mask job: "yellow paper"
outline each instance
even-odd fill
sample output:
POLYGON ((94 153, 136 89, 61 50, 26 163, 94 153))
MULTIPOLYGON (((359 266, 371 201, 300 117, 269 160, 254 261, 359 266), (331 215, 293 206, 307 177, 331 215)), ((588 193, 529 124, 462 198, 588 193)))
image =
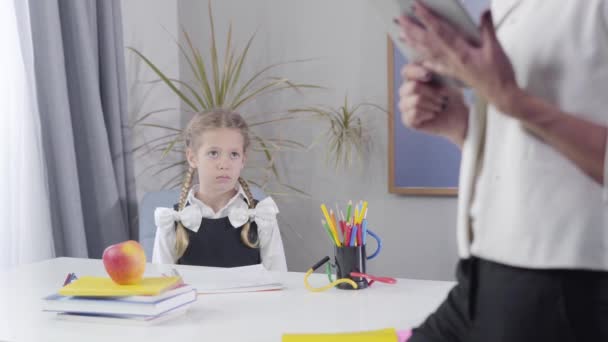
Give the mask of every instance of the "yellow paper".
POLYGON ((323 334, 284 334, 281 342, 397 342, 397 333, 394 328, 380 330, 359 332, 323 334))
POLYGON ((82 276, 59 290, 59 294, 66 296, 81 296, 102 297, 121 296, 144 295, 157 295, 170 288, 174 287, 181 281, 181 277, 159 277, 143 278, 140 283, 133 285, 119 285, 115 283, 108 277, 102 277, 82 276))

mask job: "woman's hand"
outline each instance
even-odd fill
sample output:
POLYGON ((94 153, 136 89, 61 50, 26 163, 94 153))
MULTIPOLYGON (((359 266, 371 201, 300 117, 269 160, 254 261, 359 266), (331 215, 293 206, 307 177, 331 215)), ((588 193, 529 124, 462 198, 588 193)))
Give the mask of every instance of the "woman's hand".
POLYGON ((473 44, 458 30, 439 17, 417 0, 414 9, 417 17, 424 26, 424 28, 406 16, 402 16, 398 20, 402 30, 401 38, 419 54, 423 66, 437 73, 459 79, 473 88, 505 114, 517 117, 518 113, 513 113, 512 107, 521 93, 516 81, 514 71, 510 61, 497 39, 492 17, 490 11, 486 11, 482 16, 481 23, 481 41, 479 45, 473 44))
POLYGON ((431 71, 417 64, 408 64, 401 70, 404 81, 399 91, 400 98, 399 107, 404 125, 420 131, 443 136, 460 147, 464 141, 468 125, 468 114, 469 110, 464 100, 462 91, 456 88, 431 83, 431 71))

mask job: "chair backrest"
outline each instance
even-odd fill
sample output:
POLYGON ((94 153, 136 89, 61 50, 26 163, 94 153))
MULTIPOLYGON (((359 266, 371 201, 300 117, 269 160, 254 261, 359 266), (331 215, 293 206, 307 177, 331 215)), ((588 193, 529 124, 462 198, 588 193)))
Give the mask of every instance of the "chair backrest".
MULTIPOLYGON (((139 207, 139 243, 143 246, 146 256, 148 262, 150 262, 152 257, 156 228, 154 220, 154 212, 157 207, 164 207, 171 208, 178 202, 180 191, 179 189, 172 189, 170 190, 166 190, 151 192, 145 194, 139 207)), ((254 199, 259 201, 267 197, 263 190, 253 185, 249 185, 254 199)))

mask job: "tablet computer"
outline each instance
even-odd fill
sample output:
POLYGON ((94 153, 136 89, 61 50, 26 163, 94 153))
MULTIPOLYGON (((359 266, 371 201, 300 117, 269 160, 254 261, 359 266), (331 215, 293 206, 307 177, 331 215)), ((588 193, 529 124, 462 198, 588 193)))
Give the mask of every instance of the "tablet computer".
MULTIPOLYGON (((449 23, 460 30, 472 43, 479 43, 481 39, 479 28, 474 19, 470 15, 460 0, 419 0, 438 15, 443 18, 449 23)), ((382 17, 383 22, 387 25, 387 31, 393 40, 395 45, 409 61, 416 61, 418 58, 415 51, 406 45, 399 37, 400 27, 392 22, 394 18, 402 14, 410 16, 416 21, 421 22, 417 19, 413 10, 414 0, 370 0, 382 17)), ((445 81, 462 86, 461 83, 455 80, 449 80, 442 77, 440 81, 445 81)))

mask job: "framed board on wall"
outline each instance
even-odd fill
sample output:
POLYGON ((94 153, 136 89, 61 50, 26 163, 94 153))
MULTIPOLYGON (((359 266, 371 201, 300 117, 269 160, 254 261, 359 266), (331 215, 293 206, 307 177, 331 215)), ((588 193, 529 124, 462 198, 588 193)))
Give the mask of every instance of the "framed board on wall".
POLYGON ((388 150, 389 169, 388 186, 390 193, 409 195, 453 196, 457 195, 460 161, 460 151, 454 144, 443 138, 416 131, 406 127, 402 124, 400 111, 398 107, 399 99, 399 88, 402 82, 400 72, 407 60, 395 47, 390 37, 387 38, 388 100, 389 115, 388 126, 389 133, 388 150))

